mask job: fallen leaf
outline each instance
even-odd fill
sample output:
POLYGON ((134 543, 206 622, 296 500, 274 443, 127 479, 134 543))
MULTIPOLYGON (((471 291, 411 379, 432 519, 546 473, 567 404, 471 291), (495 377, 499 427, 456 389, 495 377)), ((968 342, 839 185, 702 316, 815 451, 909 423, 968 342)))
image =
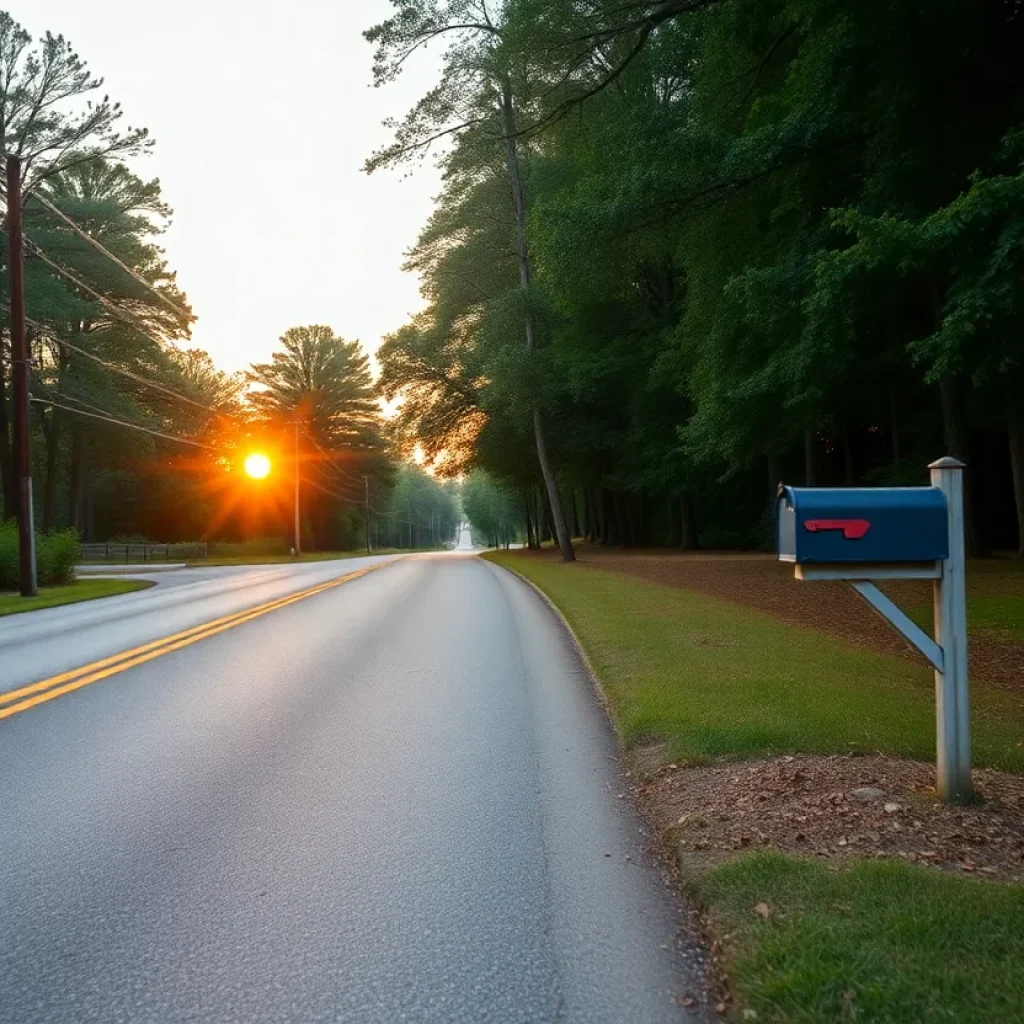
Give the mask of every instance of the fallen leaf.
POLYGON ((760 902, 754 906, 753 910, 754 914, 765 920, 769 919, 774 915, 774 910, 771 906, 764 902, 760 902))
POLYGON ((675 1001, 678 1006, 686 1008, 697 1006, 697 999, 693 996, 689 994, 685 994, 683 995, 677 995, 675 1001))

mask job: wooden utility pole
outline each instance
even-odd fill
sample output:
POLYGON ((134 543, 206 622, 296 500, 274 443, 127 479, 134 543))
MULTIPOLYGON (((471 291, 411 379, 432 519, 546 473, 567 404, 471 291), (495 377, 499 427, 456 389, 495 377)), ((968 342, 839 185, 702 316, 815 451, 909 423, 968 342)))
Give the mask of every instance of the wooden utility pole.
POLYGON ((294 421, 295 437, 295 470, 294 493, 294 548, 296 557, 301 556, 301 527, 300 504, 300 462, 299 431, 300 421, 294 421))
POLYGON ((29 415, 29 361, 27 343, 24 298, 21 171, 19 157, 8 156, 6 166, 10 279, 10 299, 12 354, 13 418, 15 453, 15 475, 18 485, 19 575, 21 596, 30 598, 38 595, 37 587, 32 487, 29 415))
POLYGON ((370 511, 369 498, 369 486, 368 475, 364 475, 364 492, 365 496, 364 501, 365 539, 367 555, 372 552, 371 540, 370 511))

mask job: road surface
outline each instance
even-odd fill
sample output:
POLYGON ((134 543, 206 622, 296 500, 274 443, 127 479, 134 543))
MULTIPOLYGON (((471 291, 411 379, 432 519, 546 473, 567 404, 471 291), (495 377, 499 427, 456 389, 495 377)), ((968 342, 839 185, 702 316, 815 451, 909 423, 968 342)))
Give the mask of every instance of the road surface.
MULTIPOLYGON (((627 796, 613 737, 572 647, 547 606, 518 579, 470 555, 405 558, 0 720, 0 1018, 19 1024, 401 1022, 464 1024, 641 1024, 694 1019, 677 1005, 677 997, 700 990, 699 968, 627 796)), ((181 586, 151 591, 96 603, 119 614, 85 621, 39 611, 0 635, 6 689, 152 639, 155 617, 167 633, 294 588, 296 566, 232 590, 245 573, 204 570, 181 586), (48 637, 36 624, 48 622, 71 632, 48 637)), ((304 584, 361 568, 351 562, 302 566, 304 584)))

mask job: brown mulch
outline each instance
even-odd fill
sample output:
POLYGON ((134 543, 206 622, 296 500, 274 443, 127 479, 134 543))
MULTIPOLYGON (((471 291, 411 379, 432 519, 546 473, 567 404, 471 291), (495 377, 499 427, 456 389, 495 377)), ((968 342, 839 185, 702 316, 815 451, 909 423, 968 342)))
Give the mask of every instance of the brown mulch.
MULTIPOLYGON (((839 582, 802 583, 793 578, 793 568, 765 555, 682 554, 673 552, 629 552, 581 546, 577 556, 583 564, 626 573, 658 583, 687 588, 768 612, 794 624, 821 629, 848 641, 921 662, 921 657, 891 626, 874 613, 849 585, 839 582)), ((969 648, 971 676, 1006 689, 1024 690, 1024 644, 982 636, 972 636, 969 648)), ((883 587, 892 599, 904 607, 931 601, 931 590, 928 581, 907 581, 883 587)), ((1012 583, 1018 587, 1022 578, 1018 573, 1012 583)))
POLYGON ((886 857, 1002 881, 1020 881, 1024 875, 1024 778, 990 770, 974 771, 974 782, 983 802, 962 807, 940 803, 934 794, 934 767, 882 756, 793 756, 721 766, 665 767, 639 784, 640 796, 655 825, 683 861, 702 865, 744 850, 763 848, 819 858, 886 857))

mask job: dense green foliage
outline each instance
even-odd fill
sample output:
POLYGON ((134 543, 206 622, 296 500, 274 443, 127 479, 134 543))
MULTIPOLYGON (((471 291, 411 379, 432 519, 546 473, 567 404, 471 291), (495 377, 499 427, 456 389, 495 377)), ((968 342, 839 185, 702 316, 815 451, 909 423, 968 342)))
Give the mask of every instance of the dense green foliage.
POLYGON ((371 497, 371 540, 374 548, 436 548, 454 545, 458 539, 458 529, 462 519, 456 483, 451 481, 443 482, 412 464, 406 463, 399 466, 388 491, 374 491, 371 497))
POLYGON ((428 308, 381 348, 384 391, 407 396, 399 418, 402 439, 440 460, 442 472, 482 467, 516 491, 534 493, 541 473, 531 438, 531 409, 541 409, 565 505, 578 504, 580 530, 607 544, 768 543, 766 508, 779 478, 815 484, 923 482, 925 463, 945 453, 967 460, 969 543, 974 550, 1024 545, 1024 39, 1024 12, 1007 0, 945 0, 941 3, 820 0, 551 4, 522 0, 497 4, 396 0, 397 17, 367 34, 378 47, 377 82, 389 81, 427 28, 449 42, 442 81, 397 127, 395 145, 374 156, 374 167, 423 151, 429 131, 448 131, 440 159, 446 178, 437 209, 408 260, 421 277, 428 308), (510 172, 494 100, 507 79, 514 93, 531 275, 525 288, 510 172), (536 350, 522 348, 523 317, 536 325, 536 350))
POLYGON ((521 498, 506 486, 490 477, 485 471, 477 470, 470 474, 463 482, 460 493, 462 506, 470 526, 474 544, 487 547, 507 547, 524 539, 520 530, 521 498))
MULTIPOLYGON (((68 584, 74 581, 80 548, 77 533, 72 530, 63 530, 36 537, 36 553, 38 582, 42 585, 68 584)), ((18 538, 16 524, 9 522, 0 524, 0 590, 13 590, 19 586, 18 538)))

